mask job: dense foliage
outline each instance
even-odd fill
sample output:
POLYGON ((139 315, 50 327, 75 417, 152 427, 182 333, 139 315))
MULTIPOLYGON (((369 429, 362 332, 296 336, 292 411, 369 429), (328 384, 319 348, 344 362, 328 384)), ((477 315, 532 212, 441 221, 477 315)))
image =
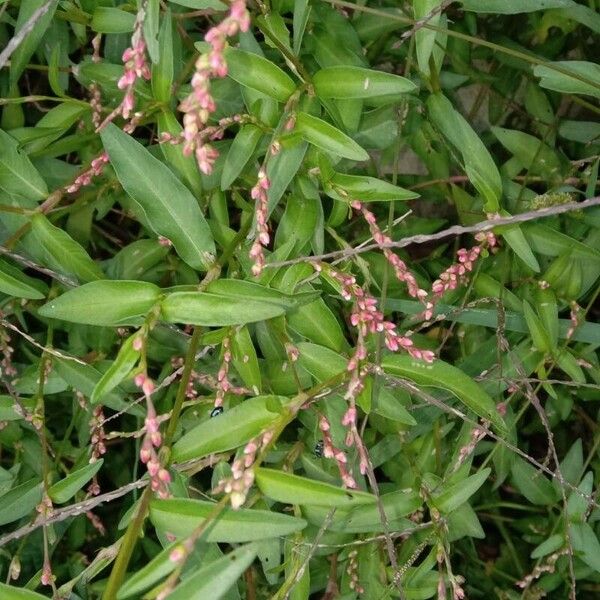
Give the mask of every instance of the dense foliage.
POLYGON ((597 0, 256 0, 1 0, 0 5, 0 572, 1 600, 153 598, 187 599, 329 599, 594 598, 600 594, 600 512, 597 504, 600 382, 598 304, 600 285, 600 200, 597 195, 600 140, 599 12, 597 0))

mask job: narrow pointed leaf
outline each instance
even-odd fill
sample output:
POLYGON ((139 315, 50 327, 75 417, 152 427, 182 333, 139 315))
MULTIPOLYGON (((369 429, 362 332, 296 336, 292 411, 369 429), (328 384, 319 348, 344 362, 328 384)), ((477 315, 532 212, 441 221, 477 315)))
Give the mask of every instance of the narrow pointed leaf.
POLYGON ((105 326, 115 326, 138 323, 156 303, 160 294, 160 289, 153 284, 145 282, 120 280, 114 281, 105 280, 96 282, 92 282, 71 290, 47 303, 39 309, 39 315, 71 322, 105 326))
POLYGON ((293 80, 279 67, 267 59, 257 54, 238 49, 228 48, 225 53, 228 66, 228 76, 242 85, 263 93, 281 102, 287 101, 296 88, 293 80))
POLYGON ((154 157, 137 141, 111 123, 101 133, 102 141, 120 182, 133 201, 135 211, 142 215, 156 233, 169 239, 182 259, 193 268, 200 270, 206 270, 214 259, 215 247, 211 232, 195 198, 191 193, 167 166, 154 157))
POLYGON ((376 501, 375 496, 364 492, 337 487, 330 484, 310 479, 281 471, 264 468, 255 469, 256 484, 263 494, 274 500, 285 503, 302 505, 306 504, 335 507, 349 507, 361 504, 370 504, 376 501))
POLYGON ((420 361, 404 355, 391 355, 383 358, 382 365, 385 372, 389 374, 409 379, 420 385, 432 386, 444 389, 452 393, 468 408, 482 418, 490 420, 499 431, 505 431, 506 427, 502 418, 496 409, 493 399, 486 393, 484 389, 459 369, 438 359, 431 364, 420 361))
POLYGON ((362 99, 390 95, 398 95, 414 91, 418 88, 412 81, 397 75, 380 71, 351 66, 334 66, 322 69, 313 75, 313 83, 316 93, 320 98, 349 99, 362 99))
POLYGON ((103 463, 103 458, 93 463, 91 463, 80 469, 71 473, 50 487, 48 493, 53 502, 57 504, 61 504, 69 500, 89 481, 94 477, 101 467, 103 463))
POLYGON ((284 410, 286 405, 289 400, 284 397, 274 396, 261 396, 249 399, 216 417, 210 419, 201 423, 187 433, 176 442, 173 448, 172 455, 173 460, 180 462, 203 457, 210 454, 234 449, 244 444, 281 418, 281 412, 275 412, 272 408, 274 404, 284 410))
MULTIPOLYGON (((204 540, 208 542, 239 543, 248 542, 282 536, 301 530, 306 526, 306 521, 295 517, 264 510, 245 509, 233 510, 226 507, 207 529, 204 540)), ((185 537, 204 522, 215 510, 216 503, 204 501, 187 499, 176 499, 160 500, 156 499, 152 501, 150 508, 150 518, 154 525, 163 532, 170 533, 178 537, 185 537)))
POLYGON ((323 150, 341 157, 356 161, 363 161, 368 160, 369 156, 365 150, 353 140, 341 131, 323 120, 306 113, 301 112, 297 114, 296 129, 303 137, 306 141, 323 150))

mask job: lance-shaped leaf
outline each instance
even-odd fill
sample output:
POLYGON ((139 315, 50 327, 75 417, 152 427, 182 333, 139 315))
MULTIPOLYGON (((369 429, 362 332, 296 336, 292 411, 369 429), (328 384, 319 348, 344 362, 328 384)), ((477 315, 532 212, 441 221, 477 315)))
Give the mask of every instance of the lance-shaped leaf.
POLYGON ((319 70, 313 77, 313 83, 316 93, 320 98, 349 99, 363 99, 381 96, 402 94, 416 90, 417 86, 410 80, 394 74, 353 66, 334 66, 319 70))
POLYGON ((26 155, 20 150, 17 140, 7 133, 0 129, 0 188, 8 193, 26 197, 29 200, 43 200, 48 194, 48 189, 44 180, 26 155))
POLYGON ((277 396, 259 396, 245 401, 220 415, 203 422, 196 426, 177 441, 173 447, 172 458, 178 462, 204 457, 210 454, 234 449, 244 444, 261 433, 266 428, 280 419, 289 399, 277 396))
POLYGON ((362 202, 379 201, 403 201, 418 198, 419 194, 394 185, 388 182, 372 177, 336 173, 325 185, 324 191, 329 196, 336 199, 350 201, 357 200, 362 202))
POLYGON ((103 463, 103 458, 93 463, 87 465, 69 474, 63 479, 52 485, 48 491, 50 497, 54 503, 59 504, 66 502, 72 498, 86 483, 94 477, 101 467, 103 463))
POLYGON ((506 425, 497 410, 493 399, 473 380, 459 369, 438 359, 431 363, 417 360, 405 355, 391 355, 384 358, 381 365, 386 373, 411 380, 418 384, 442 388, 452 393, 468 408, 482 418, 490 421, 500 431, 506 431, 506 425))
POLYGON ((296 88, 293 80, 279 67, 267 59, 257 54, 238 49, 228 48, 225 53, 228 67, 228 76, 242 85, 254 89, 281 102, 287 101, 296 88))
POLYGON ((17 520, 27 515, 40 501, 42 497, 42 483, 36 479, 32 479, 11 489, 0 497, 0 526, 17 520))
POLYGON ((356 161, 363 161, 368 160, 369 155, 362 147, 340 130, 319 118, 313 116, 303 112, 299 112, 297 116, 295 129, 306 141, 323 150, 341 157, 356 161))
POLYGON ((533 70, 535 76, 540 78, 540 86, 552 90, 564 93, 570 93, 590 95, 600 99, 600 65, 591 62, 583 61, 559 61, 535 66, 533 70))
POLYGON ((72 238, 68 233, 52 224, 44 214, 35 214, 31 219, 31 228, 21 240, 20 245, 35 260, 45 266, 67 276, 76 276, 78 280, 85 282, 101 279, 105 277, 97 263, 92 260, 83 247, 72 238))
MULTIPOLYGON (((301 530, 306 526, 306 521, 298 518, 265 510, 240 509, 236 510, 225 508, 207 529, 203 539, 207 542, 237 543, 248 542, 282 536, 301 530)), ((170 533, 178 537, 185 537, 214 514, 216 503, 189 499, 174 499, 162 500, 154 499, 150 506, 150 518, 154 525, 163 532, 170 533)))
POLYGON ((119 280, 112 281, 104 280, 92 282, 71 290, 47 303, 39 309, 39 315, 71 322, 93 325, 108 326, 116 326, 132 324, 138 324, 157 301, 160 294, 160 288, 148 282, 119 280))
POLYGON ((377 499, 371 494, 360 491, 346 489, 322 482, 310 479, 281 471, 259 467, 255 472, 256 484, 263 494, 272 499, 283 503, 303 505, 316 505, 334 507, 350 507, 362 504, 374 503, 377 499))
POLYGON ((155 233, 169 239, 182 259, 195 269, 202 270, 208 268, 214 259, 215 247, 210 229, 193 195, 168 167, 150 154, 151 153, 133 138, 111 123, 101 133, 103 143, 120 182, 133 201, 134 210, 151 226, 155 233))
POLYGON ((466 174, 473 185, 483 197, 485 201, 485 210, 490 212, 499 210, 499 203, 502 193, 502 183, 498 169, 485 145, 466 120, 452 105, 448 99, 441 94, 431 94, 426 103, 429 116, 434 125, 455 148, 461 154, 466 174))
POLYGON ((41 299, 45 297, 46 285, 42 282, 28 276, 23 273, 17 268, 6 261, 0 259, 0 292, 17 298, 36 299, 41 299))
POLYGON ((257 145, 263 134, 260 128, 252 124, 248 124, 241 127, 229 149, 225 162, 221 176, 221 189, 224 190, 228 188, 243 170, 245 166, 251 158, 257 145))
POLYGON ((27 31, 23 39, 13 52, 11 57, 10 80, 11 86, 16 84, 30 59, 40 44, 45 33, 51 23, 58 4, 58 0, 29 0, 26 2, 21 2, 15 30, 16 35, 23 31, 26 25, 31 25, 30 21, 36 12, 41 9, 38 18, 32 21, 33 27, 27 31))
POLYGON ((273 318, 304 304, 315 300, 319 296, 319 292, 309 292, 299 293, 292 296, 252 282, 228 279, 229 280, 218 280, 209 285, 206 292, 176 292, 168 295, 161 304, 163 318, 169 322, 184 323, 207 326, 241 325, 273 318))
POLYGON ((115 359, 94 388, 90 401, 94 404, 101 400, 107 394, 120 384, 123 379, 130 373, 140 357, 140 351, 134 348, 136 338, 141 341, 141 337, 138 333, 134 333, 122 345, 115 359))
POLYGON ((47 600, 47 597, 26 588, 18 588, 1 583, 0 584, 0 597, 4 600, 47 600))
POLYGON ((204 600, 208 598, 212 600, 220 600, 237 581, 255 559, 259 547, 253 543, 238 548, 218 559, 200 567, 191 575, 183 580, 169 595, 170 600, 204 600))
POLYGON ((454 510, 466 502, 483 484, 492 470, 487 468, 465 479, 450 485, 444 486, 432 496, 431 504, 443 513, 448 513, 454 510))

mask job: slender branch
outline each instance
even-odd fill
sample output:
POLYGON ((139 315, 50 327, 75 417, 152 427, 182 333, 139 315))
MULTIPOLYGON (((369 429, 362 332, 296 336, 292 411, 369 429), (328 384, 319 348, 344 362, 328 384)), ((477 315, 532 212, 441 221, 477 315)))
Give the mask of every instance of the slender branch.
POLYGON ((435 233, 426 235, 422 234, 406 237, 401 240, 378 244, 374 243, 355 248, 348 248, 315 256, 301 257, 285 261, 272 262, 265 264, 265 268, 276 268, 305 262, 320 261, 331 259, 343 259, 374 250, 384 248, 403 248, 413 244, 422 244, 443 239, 447 237, 492 230, 497 227, 522 223, 584 209, 600 205, 600 195, 581 202, 571 202, 522 213, 508 217, 502 217, 485 220, 471 226, 456 225, 435 233))

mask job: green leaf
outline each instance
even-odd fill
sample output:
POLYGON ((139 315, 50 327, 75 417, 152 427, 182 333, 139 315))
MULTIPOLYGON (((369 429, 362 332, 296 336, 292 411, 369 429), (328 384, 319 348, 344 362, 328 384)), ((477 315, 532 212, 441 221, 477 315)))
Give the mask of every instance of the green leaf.
POLYGON ((318 292, 299 293, 292 296, 254 283, 238 280, 217 280, 207 287, 208 292, 177 292, 167 295, 161 305, 162 315, 166 321, 209 326, 241 325, 273 318, 301 305, 313 301, 318 296, 318 292))
POLYGON ((64 503, 71 499, 84 485, 94 477, 101 467, 103 463, 103 458, 93 462, 80 469, 71 473, 50 487, 48 493, 53 503, 58 504, 64 503))
MULTIPOLYGON (((25 36, 20 45, 16 48, 11 57, 10 76, 10 85, 16 85, 27 64, 39 45, 52 20, 58 4, 58 0, 52 0, 44 14, 35 21, 33 27, 25 36)), ((20 9, 15 28, 15 34, 18 35, 36 11, 46 4, 48 0, 28 0, 20 4, 20 9)))
MULTIPOLYGON (((235 510, 225 508, 207 529, 203 539, 207 542, 236 543, 248 542, 282 536, 301 530, 307 525, 305 520, 266 510, 241 509, 235 510)), ((202 524, 215 510, 216 504, 211 502, 187 499, 176 499, 160 500, 156 499, 151 502, 150 509, 150 518, 155 527, 164 532, 168 532, 178 537, 187 537, 191 532, 202 524)))
POLYGON ((471 182, 484 199, 486 212, 494 212, 499 210, 502 193, 502 184, 499 172, 487 148, 462 115, 454 108, 449 100, 441 94, 431 94, 426 103, 427 109, 431 120, 434 125, 462 156, 465 171, 471 182))
POLYGON ((464 10, 482 13, 513 14, 524 13, 557 8, 568 8, 573 6, 574 2, 571 0, 461 0, 464 10))
MULTIPOLYGON (((174 74, 173 37, 173 28, 170 8, 168 8, 163 17, 158 36, 159 53, 158 60, 152 64, 152 72, 151 83, 154 96, 159 102, 169 102, 171 96, 171 92, 174 74)), ((160 146, 164 148, 165 144, 160 146)))
MULTIPOLYGON (((506 242, 519 258, 531 269, 537 273, 541 270, 538 262, 521 228, 518 226, 510 226, 506 228, 499 228, 499 231, 506 242)), ((507 216, 506 211, 502 211, 503 216, 507 216)))
POLYGON ((540 544, 532 551, 530 557, 536 559, 541 558, 560 549, 565 543, 565 538, 563 534, 554 534, 540 544))
POLYGON ((475 382, 459 369, 438 359, 431 363, 420 361, 404 355, 391 355, 385 357, 382 362, 382 366, 385 372, 392 375, 407 378, 421 385, 431 386, 445 389, 453 394, 468 408, 484 419, 489 419, 496 429, 502 432, 506 430, 506 425, 496 409, 495 401, 475 382))
POLYGON ((393 74, 375 70, 351 66, 334 66, 318 70, 313 77, 313 84, 318 97, 328 99, 362 99, 382 96, 403 94, 415 91, 417 87, 413 82, 403 77, 393 74))
POLYGON ((136 17, 134 13, 124 11, 116 8, 110 7, 97 6, 94 11, 90 25, 90 28, 97 33, 128 33, 133 31, 135 23, 136 17))
POLYGON ((138 338, 141 342, 141 334, 134 333, 122 345, 116 357, 96 385, 90 398, 91 404, 96 404, 107 394, 120 384, 131 371, 140 358, 140 352, 132 347, 138 338))
POLYGON ((301 166, 308 147, 307 143, 303 141, 297 141, 292 144, 282 145, 282 149, 274 156, 270 157, 267 163, 267 175, 271 184, 268 192, 269 216, 272 212, 301 166))
POLYGON ((233 182, 237 178, 251 158, 263 134, 262 130, 253 124, 248 124, 242 126, 236 135, 228 151, 221 177, 221 189, 225 190, 230 187, 233 182))
POLYGON ((170 555, 174 548, 178 546, 179 542, 174 542, 166 547, 149 562, 130 576, 120 588, 117 594, 117 600, 123 600, 134 595, 138 597, 144 591, 168 575, 177 567, 177 563, 170 559, 170 555))
POLYGON ((5 525, 22 518, 30 513, 41 500, 42 496, 42 483, 36 479, 32 479, 11 489, 0 497, 0 525, 5 525))
POLYGON ((368 153, 352 139, 338 129, 326 122, 318 118, 303 112, 298 112, 296 120, 296 126, 295 130, 308 142, 325 151, 341 157, 356 161, 366 161, 369 157, 368 153))
POLYGON ((24 152, 20 151, 18 141, 0 128, 0 188, 9 194, 15 194, 34 201, 45 199, 48 195, 48 189, 43 179, 24 152))
POLYGON ((315 301, 300 307, 287 315, 286 319, 289 327, 302 336, 315 343, 326 347, 338 352, 346 348, 347 344, 343 331, 339 323, 334 314, 321 297, 315 301))
POLYGON ((234 449, 244 444, 281 418, 282 414, 273 410, 273 405, 278 406, 284 411, 289 399, 279 396, 259 396, 247 400, 218 416, 201 423, 180 438, 173 447, 172 458, 178 462, 204 457, 210 454, 234 449))
POLYGON ((145 218, 156 233, 169 239, 182 259, 193 268, 200 270, 206 270, 214 260, 215 247, 210 229, 195 199, 190 192, 175 176, 168 167, 155 158, 140 144, 132 137, 111 123, 101 133, 102 141, 120 182, 133 201, 135 210, 145 218))
POLYGON ((90 257, 81 245, 74 240, 62 229, 55 226, 42 214, 35 214, 31 219, 31 228, 21 240, 21 245, 35 260, 51 269, 68 276, 76 276, 79 281, 87 282, 102 279, 104 275, 98 265, 90 257))
MULTIPOLYGON (((333 532, 356 533, 375 533, 384 531, 378 504, 369 504, 355 507, 349 510, 339 508, 334 515, 329 528, 333 532)), ((411 524, 404 517, 413 513, 421 507, 423 503, 418 491, 409 489, 404 489, 381 495, 381 503, 390 525, 396 530, 401 530, 411 524)), ((329 509, 321 506, 305 505, 302 509, 303 514, 311 524, 322 525, 329 509)))
POLYGON ((0 584, 0 595, 3 600, 47 600, 47 597, 25 588, 18 588, 1 583, 0 584))
POLYGON ((325 193, 331 197, 336 199, 348 201, 358 200, 362 202, 383 201, 403 201, 418 198, 420 194, 399 187, 380 179, 366 176, 349 175, 337 173, 325 184, 324 189, 325 193))
MULTIPOLYGON (((415 40, 417 61, 420 71, 429 76, 430 70, 429 60, 435 47, 436 37, 440 33, 426 27, 420 27, 415 34, 415 40)), ((439 26, 441 11, 437 10, 443 0, 413 0, 414 19, 418 21, 426 17, 428 23, 435 27, 439 26)))
POLYGON ((370 504, 376 501, 375 496, 362 491, 344 489, 333 485, 276 470, 264 468, 257 468, 255 472, 256 483, 261 492, 268 497, 279 502, 290 504, 305 505, 305 504, 343 508, 347 508, 360 504, 370 504))
POLYGON ((17 298, 36 299, 43 299, 47 291, 46 285, 42 282, 26 275, 13 265, 0 258, 0 292, 17 298))
POLYGON ((159 53, 160 51, 158 39, 160 12, 159 0, 148 0, 145 6, 145 14, 143 26, 143 35, 147 51, 152 63, 155 64, 159 62, 159 53))
POLYGON ((492 127, 491 130, 500 142, 522 165, 526 169, 532 174, 540 173, 549 176, 558 174, 560 167, 560 162, 556 153, 545 143, 534 136, 518 130, 512 130, 500 127, 492 127))
POLYGON ((302 41, 311 11, 309 0, 295 0, 294 4, 293 23, 293 50, 294 54, 299 55, 302 41))
POLYGON ((528 302, 523 301, 524 317, 530 332, 533 344, 537 351, 544 353, 551 352, 551 345, 548 333, 545 329, 539 317, 528 302))
POLYGON ((460 481, 447 486, 442 486, 441 492, 435 493, 432 497, 432 504, 441 512, 447 514, 458 508, 462 505, 481 487, 488 477, 491 471, 489 467, 479 472, 460 481))
POLYGON ((327 347, 315 344, 302 342, 296 345, 299 351, 299 364, 305 369, 319 382, 325 381, 346 370, 348 360, 336 352, 327 347))
POLYGON ((255 393, 259 392, 262 386, 261 375, 257 355, 249 331, 247 327, 242 327, 235 332, 231 339, 231 347, 232 361, 235 368, 245 385, 255 393))
POLYGON ((104 280, 92 282, 71 290, 47 303, 39 309, 39 315, 71 322, 105 326, 116 326, 139 323, 150 309, 157 303, 161 290, 153 284, 147 282, 119 280, 114 281, 104 280))
POLYGON ((221 600, 252 563, 257 555, 258 546, 254 544, 249 544, 238 548, 218 559, 200 567, 191 575, 182 581, 169 595, 170 600, 204 600, 208 598, 212 600, 221 600))
POLYGON ((240 84, 258 91, 281 102, 286 102, 296 88, 292 79, 279 67, 267 59, 259 55, 239 49, 229 48, 225 52, 228 68, 228 76, 240 84))
POLYGON ((544 474, 538 471, 531 465, 527 463, 524 459, 517 457, 511 469, 512 478, 515 486, 527 500, 533 504, 540 505, 551 505, 556 502, 557 496, 556 492, 550 480, 548 480, 544 474))
POLYGON ((593 96, 600 99, 600 65, 591 62, 581 61, 558 61, 542 65, 538 65, 533 68, 533 72, 535 76, 540 78, 540 86, 545 88, 563 93, 581 94, 593 96), (556 70, 554 67, 558 67, 561 71, 556 70), (563 70, 570 74, 560 72, 563 70))
MULTIPOLYGON (((103 375, 94 366, 86 364, 80 364, 73 361, 63 358, 53 357, 53 365, 60 377, 72 387, 87 397, 91 397, 95 387, 103 375)), ((103 397, 103 404, 117 410, 121 410, 126 407, 134 414, 141 415, 143 410, 136 406, 131 407, 126 404, 121 394, 114 390, 103 397)))
POLYGON ((592 527, 587 523, 578 523, 569 525, 569 531, 572 548, 575 552, 575 556, 579 558, 586 564, 597 572, 600 572, 600 543, 592 527))

